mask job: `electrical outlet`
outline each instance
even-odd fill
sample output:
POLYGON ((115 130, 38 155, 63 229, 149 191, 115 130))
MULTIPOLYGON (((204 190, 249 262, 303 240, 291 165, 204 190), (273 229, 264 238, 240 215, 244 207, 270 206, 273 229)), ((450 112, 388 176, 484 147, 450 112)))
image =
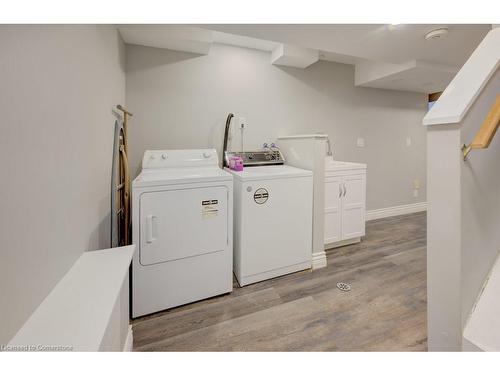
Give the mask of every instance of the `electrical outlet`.
POLYGON ((361 138, 357 138, 357 147, 365 147, 365 139, 360 137, 361 138))
POLYGON ((239 119, 238 126, 239 124, 239 129, 244 129, 246 126, 246 118, 244 117, 240 117, 239 119))
POLYGON ((414 197, 418 197, 419 195, 419 190, 418 189, 414 189, 413 194, 414 197))
POLYGON ((412 142, 411 137, 407 137, 406 140, 406 146, 409 147, 411 146, 412 142))

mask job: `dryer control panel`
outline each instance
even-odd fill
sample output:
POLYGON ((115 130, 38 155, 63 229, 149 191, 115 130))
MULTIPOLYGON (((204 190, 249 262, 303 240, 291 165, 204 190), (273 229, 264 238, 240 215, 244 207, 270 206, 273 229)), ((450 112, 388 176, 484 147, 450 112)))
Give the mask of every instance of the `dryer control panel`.
POLYGON ((142 164, 143 169, 173 168, 180 167, 184 168, 187 167, 195 167, 218 166, 218 159, 216 149, 188 149, 186 150, 146 150, 143 157, 142 164))

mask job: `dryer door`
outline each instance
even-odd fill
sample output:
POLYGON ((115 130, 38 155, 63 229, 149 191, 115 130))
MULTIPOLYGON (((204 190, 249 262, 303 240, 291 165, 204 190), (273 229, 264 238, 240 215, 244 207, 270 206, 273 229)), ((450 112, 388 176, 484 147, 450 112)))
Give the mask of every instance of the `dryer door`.
POLYGON ((140 198, 140 241, 139 260, 142 265, 150 265, 225 250, 228 245, 228 215, 227 211, 228 197, 228 189, 223 186, 174 190, 143 193, 140 198))

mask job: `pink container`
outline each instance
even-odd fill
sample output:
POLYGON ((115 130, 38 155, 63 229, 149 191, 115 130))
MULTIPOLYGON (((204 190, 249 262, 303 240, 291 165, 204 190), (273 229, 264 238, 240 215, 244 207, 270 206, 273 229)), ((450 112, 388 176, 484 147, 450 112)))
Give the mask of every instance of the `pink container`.
POLYGON ((243 159, 239 156, 231 156, 229 160, 229 167, 231 170, 238 171, 243 171, 243 159))

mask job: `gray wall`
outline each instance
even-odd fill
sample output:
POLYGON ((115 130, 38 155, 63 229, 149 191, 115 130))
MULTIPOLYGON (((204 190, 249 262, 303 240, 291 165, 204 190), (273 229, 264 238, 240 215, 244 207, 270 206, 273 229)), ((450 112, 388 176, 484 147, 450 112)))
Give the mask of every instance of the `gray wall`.
POLYGON ((125 86, 124 60, 124 44, 115 28, 95 26, 0 26, 0 175, 2 179, 0 186, 0 296, 1 306, 0 343, 5 343, 10 339, 83 251, 109 247, 110 175, 114 117, 111 110, 114 105, 124 102, 125 86))
MULTIPOLYGON (((426 111, 426 95, 422 94, 354 87, 354 71, 353 66, 321 61, 304 70, 270 65, 270 54, 260 51, 215 44, 208 55, 199 55, 138 46, 127 45, 127 73, 126 96, 127 104, 134 113, 133 123, 130 128, 131 169, 134 176, 139 172, 143 150, 159 148, 192 148, 215 147, 221 149, 224 123, 227 112, 246 118, 245 149, 259 148, 262 143, 273 141, 277 136, 303 133, 324 132, 329 134, 333 142, 334 157, 339 160, 363 162, 368 164, 367 208, 374 209, 425 201, 426 156, 426 136, 421 121, 426 111), (413 198, 413 183, 416 178, 421 182, 419 198, 413 198), (356 148, 357 137, 365 138, 366 148, 356 148), (405 147, 406 137, 412 137, 412 147, 405 147)), ((234 143, 239 149, 239 130, 235 130, 234 143)))

